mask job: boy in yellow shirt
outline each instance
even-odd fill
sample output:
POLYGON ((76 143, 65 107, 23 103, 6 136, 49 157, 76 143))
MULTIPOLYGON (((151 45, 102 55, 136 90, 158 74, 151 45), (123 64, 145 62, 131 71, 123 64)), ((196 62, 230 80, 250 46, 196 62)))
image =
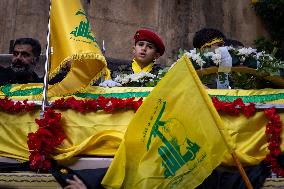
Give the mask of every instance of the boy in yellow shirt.
POLYGON ((155 64, 155 62, 159 57, 163 55, 165 48, 163 42, 159 36, 157 34, 150 30, 146 29, 141 29, 136 32, 134 36, 135 44, 133 48, 133 52, 134 58, 132 62, 132 69, 133 73, 146 72, 152 73, 152 74, 156 75, 158 70, 161 66, 157 64, 155 64))
MULTIPOLYGON (((163 55, 165 51, 165 47, 163 42, 161 38, 154 32, 148 29, 139 29, 134 36, 134 40, 133 53, 134 57, 131 64, 114 65, 109 65, 112 69, 111 74, 111 78, 113 79, 122 74, 136 74, 142 72, 146 72, 150 73, 154 75, 158 75, 159 70, 163 68, 161 65, 155 63, 158 58, 163 55)), ((119 84, 111 80, 107 80, 100 84, 100 86, 108 86, 110 87, 115 86, 119 86, 119 84)))

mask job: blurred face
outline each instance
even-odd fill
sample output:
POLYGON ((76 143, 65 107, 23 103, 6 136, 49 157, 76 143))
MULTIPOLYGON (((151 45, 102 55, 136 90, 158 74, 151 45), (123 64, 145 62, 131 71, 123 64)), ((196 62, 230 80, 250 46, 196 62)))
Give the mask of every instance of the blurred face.
POLYGON ((155 59, 159 58, 160 54, 158 53, 154 44, 146 41, 138 41, 133 48, 133 52, 135 60, 136 60, 141 67, 141 65, 144 67, 150 64, 155 59))
POLYGON ((215 49, 216 49, 216 48, 224 46, 224 43, 223 42, 219 42, 214 44, 210 47, 215 49))
POLYGON ((202 53, 206 48, 209 52, 214 52, 215 50, 216 49, 225 45, 224 44, 223 42, 217 42, 219 43, 215 43, 209 47, 202 49, 202 53))
POLYGON ((32 46, 27 44, 23 44, 25 45, 16 45, 14 48, 12 60, 11 68, 16 74, 23 75, 30 74, 34 71, 36 63, 36 57, 34 57, 32 50, 32 46))

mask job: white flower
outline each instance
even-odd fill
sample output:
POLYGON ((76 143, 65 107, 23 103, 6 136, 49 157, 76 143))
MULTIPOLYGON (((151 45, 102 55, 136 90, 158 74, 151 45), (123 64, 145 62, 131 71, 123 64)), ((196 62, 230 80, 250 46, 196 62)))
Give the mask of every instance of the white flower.
POLYGON ((127 75, 125 74, 119 75, 113 80, 123 85, 128 83, 135 82, 143 83, 144 82, 151 79, 153 81, 154 78, 156 78, 156 75, 146 72, 139 72, 141 73, 127 75))
POLYGON ((204 66, 202 65, 206 63, 201 57, 200 53, 197 53, 195 47, 192 51, 191 49, 190 52, 186 52, 185 55, 186 55, 191 59, 197 63, 201 68, 204 66))
POLYGON ((257 52, 256 54, 256 58, 257 60, 266 53, 263 51, 261 52, 257 52))
MULTIPOLYGON (((230 46, 231 47, 226 47, 228 51, 223 51, 217 48, 214 52, 204 52, 200 53, 197 49, 193 49, 188 52, 185 50, 181 51, 186 53, 183 54, 187 56, 192 60, 192 62, 196 68, 196 64, 202 68, 206 65, 210 66, 212 62, 217 66, 224 65, 224 62, 230 63, 236 65, 241 65, 246 64, 246 66, 257 69, 257 70, 267 72, 273 75, 279 72, 279 69, 284 69, 284 62, 279 60, 272 55, 267 53, 263 51, 261 52, 257 52, 257 49, 251 48, 252 47, 238 49, 230 46), (229 56, 224 56, 227 54, 229 56)), ((171 67, 175 64, 174 62, 171 67)))
POLYGON ((230 50, 234 49, 234 47, 232 46, 227 46, 227 49, 230 50))
POLYGON ((245 62, 246 58, 245 56, 241 56, 240 60, 242 63, 245 62))
POLYGON ((196 62, 202 69, 203 65, 203 64, 207 63, 200 57, 199 56, 196 60, 196 62))
POLYGON ((257 49, 254 49, 250 47, 248 48, 243 47, 245 48, 238 49, 238 55, 245 55, 243 56, 247 57, 252 54, 256 54, 257 53, 257 49))
POLYGON ((217 66, 221 64, 222 59, 221 54, 217 53, 215 54, 211 57, 211 58, 215 65, 217 65, 217 66))
POLYGON ((212 52, 207 52, 203 54, 204 56, 208 58, 209 57, 215 56, 214 55, 214 53, 212 52))
POLYGON ((122 75, 118 75, 114 80, 115 81, 122 84, 128 83, 130 79, 128 76, 129 75, 123 74, 122 75))

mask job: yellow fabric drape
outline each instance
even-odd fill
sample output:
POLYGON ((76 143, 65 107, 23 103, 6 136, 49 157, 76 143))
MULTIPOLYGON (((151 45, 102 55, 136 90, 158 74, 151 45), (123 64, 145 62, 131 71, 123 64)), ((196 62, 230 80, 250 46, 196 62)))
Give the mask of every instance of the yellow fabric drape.
MULTIPOLYGON (((133 116, 135 112, 122 110, 112 113, 106 113, 101 111, 83 114, 71 110, 65 111, 60 111, 56 110, 56 112, 62 113, 62 125, 67 137, 63 142, 61 146, 57 147, 53 156, 56 160, 63 161, 67 161, 71 158, 78 155, 113 156, 117 150, 128 124, 133 116)), ((27 135, 31 132, 35 132, 38 128, 35 119, 39 119, 39 110, 31 112, 14 114, 0 111, 0 156, 13 158, 21 160, 28 160, 29 155, 27 143, 27 135)), ((114 88, 92 87, 87 87, 87 92, 91 94, 114 96, 115 95, 122 95, 126 93, 148 93, 152 88, 148 88, 134 87, 130 88, 120 87, 114 88)), ((24 90, 41 87, 41 84, 28 84, 18 85, 14 85, 9 92, 17 92, 24 90)), ((27 99, 32 100, 41 100, 41 98, 37 99, 38 96, 15 96, 13 100, 23 100, 27 99)), ((0 93, 0 98, 4 98, 3 90, 0 93)), ((62 97, 52 97, 51 100, 55 100, 62 97)), ((79 97, 73 96, 79 99, 79 97)))
MULTIPOLYGON (((222 119, 232 138, 237 156, 244 166, 255 165, 259 164, 265 157, 269 152, 267 148, 267 139, 265 133, 265 127, 268 122, 263 112, 257 112, 255 116, 251 118, 247 119, 246 117, 242 116, 233 116, 225 115, 221 114, 222 119)), ((232 158, 231 154, 227 154, 223 160, 223 164, 227 166, 235 166, 235 163, 232 158)), ((282 114, 280 119, 284 120, 284 114, 282 114)), ((284 149, 284 143, 282 143, 282 149, 284 149)), ((282 134, 282 139, 284 136, 284 134, 282 134)))
MULTIPOLYGON (((70 110, 62 112, 62 126, 67 137, 59 147, 57 147, 54 153, 54 159, 59 160, 67 160, 74 156, 81 154, 103 156, 113 156, 119 145, 129 122, 134 113, 133 111, 119 111, 113 114, 100 112, 94 113, 82 114, 70 110)), ((29 154, 27 143, 27 136, 29 132, 34 132, 39 128, 35 122, 35 118, 39 118, 39 111, 34 111, 36 112, 25 113, 13 115, 13 114, 1 112, 0 115, 0 129, 1 135, 0 156, 13 158, 23 160, 28 160, 29 154)))
MULTIPOLYGON (((68 135, 68 139, 64 141, 62 145, 56 149, 54 157, 59 160, 66 160, 70 158, 74 155, 84 154, 89 155, 102 155, 113 156, 116 152, 125 132, 126 128, 134 114, 132 111, 115 113, 116 114, 107 114, 102 112, 98 113, 89 113, 83 114, 74 112, 70 110, 68 111, 62 112, 62 123, 64 130, 68 135), (103 139, 105 134, 108 134, 105 141, 100 144, 96 137, 99 136, 103 139), (92 148, 92 146, 99 146, 99 149, 92 148), (104 146, 105 143, 109 145, 104 146)), ((267 120, 263 114, 263 112, 259 112, 253 117, 248 119, 243 116, 233 117, 235 116, 221 115, 221 117, 228 131, 233 139, 235 150, 239 158, 244 165, 255 165, 265 158, 266 154, 268 153, 265 132, 265 127, 267 120)), ((16 158, 17 159, 28 160, 29 154, 27 144, 27 133, 36 131, 38 127, 35 122, 35 118, 39 118, 39 111, 26 113, 14 114, 0 112, 0 156, 16 158)), ((224 165, 232 165, 234 164, 229 153, 223 161, 224 165)), ((281 120, 284 120, 284 113, 280 113, 281 120)), ((281 149, 284 149, 284 142, 282 142, 281 149)), ((281 137, 284 138, 284 132, 282 132, 281 137)))
MULTIPOLYGON (((103 155, 113 156, 117 150, 118 146, 122 139, 127 126, 135 113, 131 111, 125 112, 122 111, 114 114, 110 114, 101 112, 81 114, 69 110, 62 112, 62 123, 64 131, 68 132, 68 140, 64 141, 62 145, 56 149, 54 156, 57 160, 61 160, 65 161, 73 156, 78 154, 97 155, 103 155), (100 144, 99 142, 103 137, 107 134, 106 140, 100 144), (100 146, 95 149, 90 146, 100 146), (99 135, 100 140, 96 140, 99 135), (105 142, 109 145, 104 146, 105 142)), ((244 165, 255 165, 265 158, 266 154, 268 153, 265 132, 265 127, 267 120, 262 112, 258 112, 256 115, 248 119, 241 115, 236 117, 222 114, 220 116, 233 139, 235 150, 239 158, 244 165)), ((38 127, 35 122, 35 118, 39 118, 39 111, 17 114, 11 114, 0 111, 0 156, 11 157, 18 159, 27 160, 29 155, 28 148, 26 142, 28 133, 36 131, 38 127)), ((225 97, 250 97, 254 98, 264 97, 263 103, 284 103, 284 89, 241 90, 227 90, 207 89, 209 95, 220 95, 225 97), (270 98, 279 95, 279 98, 270 98)), ((129 87, 117 87, 111 88, 93 87, 89 86, 84 93, 92 94, 113 96, 116 97, 130 93, 140 93, 149 92, 154 88, 129 87)), ((26 84, 22 85, 16 84, 8 91, 12 93, 34 88, 41 88, 41 84, 26 84)), ((13 100, 42 100, 36 96, 31 96, 25 93, 25 95, 12 96, 13 100)), ((234 165, 230 155, 228 153, 223 161, 223 165, 234 165)), ((0 90, 0 98, 4 98, 4 91, 0 90)), ((284 119, 284 113, 279 112, 282 122, 284 119)), ((282 139, 281 149, 284 149, 284 143, 282 139)), ((57 99, 62 97, 52 97, 51 100, 57 99)), ((282 132, 280 137, 284 138, 284 132, 282 132)))
POLYGON ((228 147, 221 134, 218 128, 222 129, 222 134, 227 135, 226 139, 230 141, 230 136, 224 127, 220 117, 217 112, 189 60, 186 56, 183 56, 159 83, 153 90, 143 103, 131 121, 128 127, 123 140, 102 182, 105 188, 109 189, 128 188, 144 189, 153 188, 194 188, 200 184, 221 162, 228 147))
POLYGON ((142 72, 151 72, 151 71, 153 67, 153 63, 151 63, 145 67, 141 69, 141 68, 138 63, 137 63, 135 59, 133 59, 132 64, 132 69, 135 74, 142 72))
POLYGON ((101 52, 94 35, 91 31, 89 21, 81 5, 80 0, 69 0, 67 4, 65 1, 52 0, 51 13, 51 45, 52 49, 51 58, 50 71, 49 78, 52 78, 59 73, 61 68, 71 63, 71 69, 62 81, 54 85, 49 87, 48 96, 61 96, 74 93, 83 89, 104 74, 108 74, 105 59, 101 52))

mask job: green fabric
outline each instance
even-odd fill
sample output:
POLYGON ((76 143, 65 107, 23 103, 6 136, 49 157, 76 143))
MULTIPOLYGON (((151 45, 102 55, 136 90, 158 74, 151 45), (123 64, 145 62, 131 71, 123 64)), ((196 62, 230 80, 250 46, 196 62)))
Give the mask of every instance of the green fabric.
POLYGON ((43 89, 41 88, 34 88, 22 90, 18 90, 13 92, 10 92, 12 88, 12 84, 8 84, 4 86, 3 86, 1 90, 2 90, 2 91, 5 95, 5 96, 9 97, 18 96, 30 96, 37 95, 41 93, 43 89))
POLYGON ((236 96, 218 95, 211 95, 209 94, 210 97, 216 97, 220 100, 223 101, 227 101, 231 102, 238 98, 240 98, 244 101, 243 102, 247 103, 251 102, 260 103, 271 101, 282 99, 284 99, 284 95, 283 93, 279 93, 279 94, 260 95, 246 96, 236 96))
POLYGON ((79 93, 75 94, 76 97, 87 98, 91 98, 96 99, 100 96, 107 97, 124 98, 139 97, 147 97, 150 92, 127 92, 123 93, 112 93, 100 94, 84 93, 79 93))
MULTIPOLYGON (((261 103, 278 100, 283 99, 284 99, 284 93, 279 93, 275 94, 258 95, 246 96, 237 96, 219 95, 215 95, 209 94, 210 97, 216 97, 221 100, 223 101, 227 101, 231 102, 238 98, 242 98, 242 100, 246 103, 253 102, 257 103, 261 103)), ((74 94, 74 96, 82 98, 89 98, 96 99, 100 96, 109 97, 121 98, 142 97, 146 97, 148 96, 150 92, 148 91, 146 92, 132 92, 112 93, 97 94, 93 93, 78 93, 74 94)), ((42 88, 34 88, 22 90, 18 90, 11 92, 13 85, 9 84, 2 87, 1 90, 5 96, 10 97, 8 98, 19 96, 21 97, 26 96, 33 96, 38 95, 42 92, 42 88)))

